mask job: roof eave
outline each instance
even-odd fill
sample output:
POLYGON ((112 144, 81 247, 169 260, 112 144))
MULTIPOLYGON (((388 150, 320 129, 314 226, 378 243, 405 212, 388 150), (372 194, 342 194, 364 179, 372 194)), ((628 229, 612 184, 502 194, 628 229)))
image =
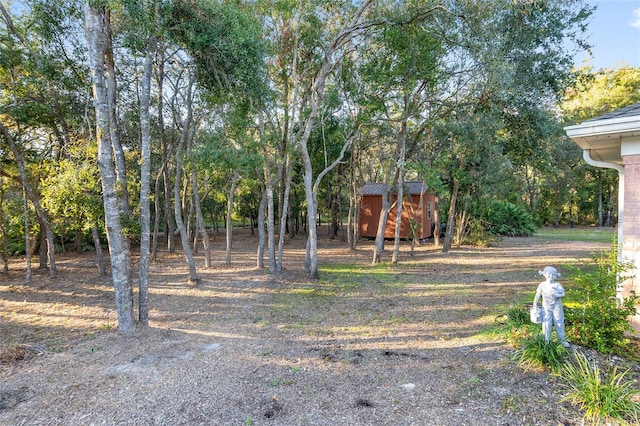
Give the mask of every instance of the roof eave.
POLYGON ((584 137, 610 136, 619 135, 622 137, 627 133, 631 136, 640 134, 640 116, 628 117, 604 120, 589 121, 576 125, 564 127, 564 129, 569 137, 573 139, 584 137))
POLYGON ((632 116, 612 119, 587 121, 580 124, 566 127, 564 129, 566 133, 578 146, 584 150, 589 150, 592 157, 604 161, 622 164, 621 149, 622 139, 627 137, 640 136, 640 116, 632 116))

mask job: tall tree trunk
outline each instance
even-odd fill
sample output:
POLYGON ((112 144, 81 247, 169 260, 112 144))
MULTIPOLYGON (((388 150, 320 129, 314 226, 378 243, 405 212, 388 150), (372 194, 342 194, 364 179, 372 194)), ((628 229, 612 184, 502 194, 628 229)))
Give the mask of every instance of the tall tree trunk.
POLYGON ((4 212, 4 193, 2 190, 2 183, 0 180, 0 230, 1 252, 3 264, 3 272, 9 272, 8 259, 8 245, 7 230, 4 212))
POLYGON ((153 69, 153 60, 156 49, 156 40, 153 35, 149 40, 144 63, 144 67, 141 81, 140 106, 141 157, 140 186, 140 222, 141 228, 139 270, 139 291, 138 298, 139 320, 142 325, 147 327, 149 323, 149 268, 150 246, 150 222, 151 218, 150 205, 151 154, 151 136, 150 113, 151 81, 153 69))
POLYGON ((122 215, 127 218, 130 214, 130 208, 127 179, 126 170, 126 162, 124 152, 120 140, 117 112, 117 94, 116 71, 113 55, 112 38, 112 30, 110 18, 110 10, 105 10, 106 18, 104 31, 106 31, 106 42, 104 56, 105 78, 107 94, 109 121, 109 136, 115 161, 116 178, 118 189, 117 193, 120 199, 118 204, 122 215))
POLYGON ((374 245, 372 264, 376 264, 381 262, 382 256, 384 249, 384 241, 387 221, 389 213, 391 209, 390 196, 390 189, 386 185, 381 196, 381 204, 382 204, 379 218, 374 245))
POLYGON ((613 208, 614 204, 614 196, 615 192, 614 188, 610 186, 609 189, 609 197, 607 210, 608 210, 606 225, 606 226, 611 227, 614 225, 613 218, 615 209, 613 208))
POLYGON ((229 266, 231 265, 232 240, 233 226, 232 220, 233 206, 233 202, 235 191, 236 191, 237 181, 239 177, 237 172, 234 172, 231 179, 227 202, 226 229, 226 265, 229 266))
MULTIPOLYGON (((317 195, 314 191, 313 176, 313 170, 308 148, 308 142, 321 108, 325 94, 326 80, 333 68, 342 58, 338 53, 339 49, 353 38, 359 30, 360 22, 364 13, 372 4, 372 0, 364 0, 351 19, 347 20, 347 26, 340 30, 333 42, 329 43, 326 47, 321 68, 316 75, 310 88, 312 95, 308 106, 310 111, 304 123, 302 123, 299 141, 303 163, 303 179, 305 191, 305 199, 307 204, 308 236, 307 252, 305 266, 305 270, 311 278, 317 278, 318 272, 317 246, 318 240, 316 225, 317 201, 317 195)), ((333 168, 338 163, 335 163, 324 170, 333 168)), ((322 172, 316 181, 317 184, 322 176, 322 172)), ((353 141, 350 137, 349 144, 353 141)))
POLYGON ((269 267, 269 271, 271 274, 275 273, 276 269, 274 232, 275 222, 273 184, 267 164, 264 162, 264 169, 267 203, 267 243, 269 267))
POLYGON ((433 213, 434 223, 435 224, 433 232, 434 232, 434 245, 436 248, 440 246, 440 242, 441 222, 438 205, 439 201, 439 196, 436 194, 434 197, 433 213))
POLYGON ((350 251, 355 251, 356 247, 356 234, 353 229, 357 227, 357 195, 354 193, 353 188, 350 188, 349 195, 349 209, 347 219, 347 243, 350 251))
POLYGON ((188 234, 183 219, 180 185, 182 180, 182 174, 183 150, 187 142, 192 122, 192 90, 195 80, 191 75, 187 88, 186 103, 187 101, 187 115, 183 123, 183 128, 181 133, 179 143, 175 155, 175 165, 176 169, 175 173, 174 192, 174 211, 176 224, 179 231, 186 261, 188 265, 189 275, 189 281, 195 284, 198 280, 194 258, 192 253, 188 234))
POLYGON ((276 268, 277 272, 282 272, 283 268, 283 250, 286 231, 287 223, 287 219, 289 211, 289 202, 291 182, 291 164, 290 155, 287 154, 284 162, 285 164, 283 171, 284 183, 284 195, 281 197, 282 203, 279 232, 278 248, 276 268))
POLYGON ((94 224, 91 229, 92 235, 93 240, 96 253, 96 261, 100 277, 106 276, 106 272, 103 253, 99 234, 97 224, 94 224))
POLYGON ((398 157, 397 165, 398 169, 397 174, 398 178, 396 184, 397 199, 396 212, 396 219, 394 241, 394 248, 392 256, 392 264, 397 264, 399 255, 400 243, 400 238, 402 222, 402 213, 404 197, 403 191, 404 187, 405 164, 406 150, 406 138, 409 102, 409 94, 405 92, 404 99, 404 104, 402 121, 400 131, 398 135, 398 145, 397 149, 398 157))
POLYGON ((162 215, 160 205, 161 197, 159 192, 160 182, 161 177, 164 172, 165 164, 163 164, 156 176, 155 180, 154 191, 155 194, 154 199, 154 222, 152 235, 151 252, 151 258, 154 262, 157 258, 158 245, 159 231, 159 226, 162 215))
POLYGON ((172 210, 172 196, 171 191, 172 185, 168 167, 164 169, 163 178, 164 202, 165 231, 167 242, 167 251, 172 254, 176 252, 176 225, 174 213, 172 210))
MULTIPOLYGON (((163 204, 164 231, 166 239, 167 249, 169 253, 175 253, 175 248, 176 244, 174 214, 172 213, 171 196, 171 183, 169 162, 171 154, 168 145, 169 145, 165 129, 164 116, 163 112, 164 106, 164 67, 165 63, 163 50, 159 48, 158 52, 159 60, 156 69, 157 98, 158 118, 158 130, 160 137, 162 156, 162 164, 161 173, 163 181, 163 204)), ((159 198, 158 191, 158 184, 156 183, 155 192, 156 190, 156 199, 159 198)), ((154 252, 154 260, 155 258, 155 250, 154 252)))
POLYGON ((574 217, 573 212, 574 208, 574 197, 573 190, 570 190, 569 204, 569 208, 568 215, 570 228, 574 228, 574 217))
POLYGON ((403 191, 404 187, 403 182, 402 172, 400 172, 400 176, 397 183, 396 187, 397 191, 396 210, 396 218, 394 238, 394 246, 391 263, 393 264, 397 264, 399 255, 401 227, 402 226, 403 198, 404 194, 403 191))
POLYGON ((25 284, 30 284, 32 281, 31 252, 30 241, 31 240, 30 231, 30 224, 29 215, 28 200, 26 192, 26 189, 23 188, 23 198, 24 220, 25 232, 25 255, 26 263, 25 284))
MULTIPOLYGON (((48 262, 47 261, 48 252, 47 243, 47 239, 46 232, 43 232, 45 226, 42 221, 39 220, 39 223, 41 231, 39 234, 40 241, 39 242, 39 270, 46 270, 48 262)), ((62 251, 65 252, 64 239, 61 235, 61 241, 62 251)))
POLYGON ((257 255, 257 268, 264 268, 264 259, 265 237, 265 228, 264 224, 265 218, 265 213, 267 201, 267 195, 266 190, 264 187, 262 190, 262 194, 257 217, 258 240, 257 255))
MULTIPOLYGON (((194 168, 192 171, 192 187, 197 226, 199 230, 203 243, 205 262, 205 268, 212 268, 211 259, 211 252, 209 235, 205 225, 201 207, 200 195, 198 191, 197 178, 197 173, 194 168)), ((197 232, 196 237, 197 239, 197 232)))
POLYGON ((457 248, 460 248, 467 234, 468 210, 468 206, 466 201, 471 193, 469 189, 463 198, 464 202, 462 204, 462 210, 458 216, 458 219, 456 227, 456 244, 457 248))
POLYGON ((107 43, 107 34, 106 29, 109 25, 108 16, 104 8, 95 6, 90 3, 86 6, 85 13, 86 23, 85 30, 88 46, 90 66, 92 77, 94 100, 96 116, 96 133, 98 141, 98 164, 101 177, 107 235, 110 251, 112 273, 118 317, 118 329, 123 332, 130 332, 136 328, 133 310, 133 295, 130 276, 130 256, 128 243, 125 237, 120 219, 120 211, 117 180, 113 156, 113 148, 110 138, 110 112, 105 71, 105 59, 107 43))
POLYGON ((356 247, 356 234, 355 230, 358 226, 358 195, 359 189, 356 182, 355 171, 355 159, 356 155, 354 149, 350 158, 349 177, 349 205, 347 229, 347 240, 348 246, 351 251, 355 251, 356 247))
POLYGON ((443 245, 442 251, 446 253, 449 252, 452 244, 454 227, 455 223, 455 217, 457 200, 459 188, 459 181, 454 178, 448 215, 445 235, 443 245))

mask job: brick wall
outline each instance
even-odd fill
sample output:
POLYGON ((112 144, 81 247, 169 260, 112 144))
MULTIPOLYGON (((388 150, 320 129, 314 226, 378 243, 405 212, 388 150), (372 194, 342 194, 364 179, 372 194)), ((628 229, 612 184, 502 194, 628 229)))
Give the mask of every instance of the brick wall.
MULTIPOLYGON (((637 293, 635 294, 640 295, 640 155, 628 155, 623 157, 623 163, 625 168, 624 185, 624 204, 623 233, 622 254, 625 259, 632 260, 635 264, 635 278, 624 283, 622 295, 627 297, 633 289, 637 293)), ((630 320, 636 331, 640 332, 640 314, 630 320)))

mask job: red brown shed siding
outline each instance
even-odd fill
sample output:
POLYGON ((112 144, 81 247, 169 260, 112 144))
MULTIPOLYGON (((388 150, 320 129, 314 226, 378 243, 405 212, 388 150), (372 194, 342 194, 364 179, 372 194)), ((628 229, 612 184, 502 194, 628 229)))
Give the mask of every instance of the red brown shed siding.
MULTIPOLYGON (((418 223, 418 238, 422 239, 432 236, 433 213, 435 208, 435 197, 427 191, 427 186, 420 182, 406 182, 405 187, 405 200, 403 204, 400 238, 410 238, 410 219, 416 219, 418 223), (423 194, 421 207, 420 204, 420 194, 423 194)), ((361 193, 359 223, 360 237, 375 238, 382 205, 382 195, 384 191, 389 189, 389 185, 378 183, 368 183, 363 186, 361 193)), ((396 215, 397 211, 394 206, 389 213, 385 230, 385 238, 394 238, 395 232, 396 215)), ((392 196, 391 203, 396 200, 392 196)))

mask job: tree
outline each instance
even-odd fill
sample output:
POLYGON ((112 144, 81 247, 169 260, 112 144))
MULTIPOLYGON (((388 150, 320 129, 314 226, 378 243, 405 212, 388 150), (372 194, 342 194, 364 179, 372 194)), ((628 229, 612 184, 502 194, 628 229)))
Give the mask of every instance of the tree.
MULTIPOLYGON (((256 20, 249 16, 241 5, 230 3, 222 3, 199 1, 192 3, 180 0, 176 0, 165 5, 163 13, 170 38, 185 50, 193 63, 194 77, 203 89, 202 96, 212 105, 226 104, 232 102, 249 104, 259 96, 264 87, 262 53, 263 48, 259 35, 260 28, 256 20)), ((177 224, 181 232, 184 250, 188 260, 191 281, 196 281, 195 265, 191 256, 182 219, 179 215, 179 168, 182 164, 181 156, 187 140, 196 129, 190 129, 192 114, 192 101, 190 95, 187 99, 187 118, 183 123, 182 132, 176 153, 176 180, 174 184, 174 206, 177 224)), ((193 85, 189 83, 189 95, 193 89, 193 85)))
POLYGON ((141 161, 140 168, 140 251, 139 270, 138 319, 143 326, 148 326, 149 318, 149 269, 150 247, 150 223, 151 219, 150 206, 151 152, 151 120, 150 116, 151 88, 153 68, 158 42, 160 3, 159 1, 141 2, 127 2, 128 10, 134 21, 142 24, 147 33, 144 49, 144 57, 142 75, 140 86, 139 117, 140 121, 140 157, 141 161))
MULTIPOLYGON (((323 50, 319 52, 311 50, 311 58, 304 58, 296 57, 297 64, 295 73, 292 77, 295 82, 302 82, 301 77, 308 73, 312 76, 302 83, 301 90, 304 94, 300 106, 303 107, 297 116, 297 121, 296 125, 299 129, 293 137, 300 149, 303 163, 303 178, 307 210, 308 230, 307 251, 305 269, 311 278, 317 278, 318 261, 317 256, 317 188, 321 178, 341 161, 345 151, 356 137, 355 133, 345 140, 340 157, 333 162, 319 174, 315 181, 309 146, 309 141, 322 107, 326 92, 327 79, 335 67, 342 59, 349 48, 354 48, 348 44, 355 38, 362 35, 369 25, 364 23, 365 12, 370 8, 373 2, 366 0, 355 9, 345 5, 345 9, 351 11, 345 16, 339 16, 340 22, 336 33, 322 34, 318 25, 322 21, 315 16, 306 16, 311 21, 307 24, 314 24, 311 28, 320 39, 311 42, 323 45, 323 50), (308 69, 301 69, 304 61, 308 69)), ((330 14, 335 10, 331 8, 325 11, 330 14)), ((333 20, 325 20, 326 24, 333 20)))
POLYGON ((566 123, 578 123, 615 110, 640 101, 640 68, 626 66, 615 70, 606 69, 595 71, 590 67, 584 67, 577 70, 577 77, 575 83, 567 91, 560 106, 566 123))
MULTIPOLYGON (((563 41, 570 38, 577 46, 588 47, 582 38, 586 19, 593 10, 583 3, 560 0, 545 2, 454 2, 451 7, 453 14, 447 16, 442 22, 452 61, 448 65, 450 72, 448 82, 451 103, 458 113, 454 121, 463 116, 466 122, 491 123, 492 132, 483 131, 482 139, 471 142, 494 145, 488 152, 502 151, 502 155, 481 159, 494 162, 489 169, 504 170, 505 160, 528 167, 535 167, 534 160, 543 165, 548 157, 547 146, 539 141, 549 141, 549 128, 540 117, 546 117, 572 81, 572 52, 563 41), (471 116, 478 116, 468 122, 471 116)), ((498 187, 491 188, 486 181, 483 192, 477 186, 469 194, 475 197, 492 194, 498 187)), ((469 166, 475 164, 466 157, 465 162, 469 166)), ((505 182, 495 182, 503 187, 505 182)), ((462 143, 466 138, 457 138, 462 143)))
MULTIPOLYGON (((447 13, 443 6, 410 2, 385 12, 385 20, 387 24, 374 35, 371 42, 376 47, 364 55, 362 77, 368 84, 365 95, 374 121, 392 136, 395 150, 387 177, 394 181, 387 182, 390 190, 394 187, 396 218, 392 263, 397 263, 399 252, 405 179, 406 163, 418 149, 420 140, 428 133, 429 128, 433 125, 432 117, 426 112, 434 94, 433 88, 436 84, 440 64, 444 53, 441 42, 427 28, 434 24, 431 20, 436 11, 447 13)), ((390 204, 389 193, 383 195, 382 207, 374 251, 373 262, 379 263, 390 204)))
MULTIPOLYGON (((75 46, 76 38, 70 36, 65 44, 55 37, 57 32, 67 31, 64 23, 55 20, 54 15, 61 12, 73 16, 74 6, 55 4, 48 8, 35 1, 26 4, 24 9, 12 16, 11 10, 0 4, 1 19, 4 25, 0 37, 0 76, 2 124, 2 135, 17 166, 16 172, 29 199, 35 208, 41 233, 46 238, 41 250, 46 247, 47 257, 41 257, 41 266, 45 267, 48 257, 50 278, 56 278, 55 252, 49 214, 42 208, 38 184, 39 179, 33 175, 33 163, 40 163, 52 160, 55 156, 52 152, 62 156, 68 151, 70 142, 69 125, 70 110, 76 98, 78 89, 71 87, 71 81, 81 67, 73 64, 69 56, 61 57, 60 52, 67 53, 68 48, 75 46), (50 138, 44 137, 50 133, 50 138)), ((82 82, 81 78, 75 80, 76 85, 82 82)))
POLYGON ((110 47, 110 22, 109 13, 106 8, 89 3, 85 11, 86 34, 93 87, 96 122, 96 135, 98 143, 98 164, 101 176, 106 226, 111 258, 112 279, 115 290, 116 307, 118 314, 118 330, 124 332, 135 331, 135 320, 133 310, 133 294, 130 273, 130 255, 128 242, 126 238, 120 216, 123 200, 118 194, 118 185, 114 155, 114 149, 112 137, 117 131, 111 128, 116 124, 112 119, 111 110, 112 106, 107 85, 107 70, 114 70, 108 66, 108 59, 113 53, 108 51, 110 47))

